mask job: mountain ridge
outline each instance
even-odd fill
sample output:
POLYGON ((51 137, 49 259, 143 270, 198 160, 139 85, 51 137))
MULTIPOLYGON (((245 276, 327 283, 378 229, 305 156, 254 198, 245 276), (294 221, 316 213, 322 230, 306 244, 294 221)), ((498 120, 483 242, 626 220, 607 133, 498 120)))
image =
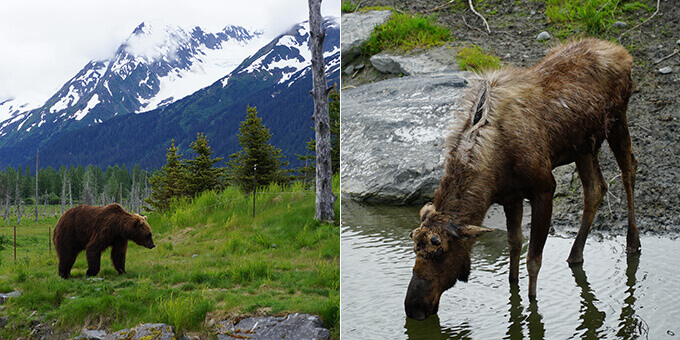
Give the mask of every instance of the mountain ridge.
POLYGON ((85 126, 100 123, 120 114, 137 113, 165 105, 192 93, 220 78, 214 74, 230 72, 246 56, 256 51, 262 43, 257 39, 263 35, 262 31, 249 31, 242 27, 230 25, 215 34, 207 32, 196 26, 188 30, 162 23, 145 21, 136 27, 133 32, 118 48, 111 58, 103 60, 91 60, 75 76, 70 79, 53 95, 37 108, 24 112, 15 109, 11 116, 0 124, 0 147, 12 146, 26 138, 36 141, 38 147, 42 147, 55 136, 85 126), (256 46, 247 45, 252 41, 256 46), (215 60, 203 61, 210 58, 215 60))
MULTIPOLYGON (((189 153, 189 143, 195 139, 196 133, 203 132, 211 141, 211 145, 216 156, 227 157, 238 150, 237 136, 239 124, 245 117, 247 105, 256 106, 266 126, 273 132, 272 144, 283 149, 292 166, 299 165, 294 155, 306 153, 305 142, 313 137, 312 123, 313 101, 308 93, 311 88, 311 75, 309 59, 307 22, 295 25, 287 32, 276 37, 259 50, 244 60, 231 72, 206 87, 172 103, 150 111, 129 115, 118 115, 103 122, 66 132, 41 149, 40 166, 58 166, 64 164, 90 164, 102 166, 117 164, 139 164, 146 169, 157 168, 164 164, 166 150, 169 146, 170 139, 174 138, 181 152, 189 153), (124 143, 126 151, 119 150, 124 143)), ((325 42, 326 70, 330 86, 338 82, 340 69, 339 34, 339 18, 330 17, 323 22, 328 32, 325 42)), ((0 153, 25 150, 25 146, 0 148, 0 153)), ((34 150, 29 158, 24 158, 19 164, 35 164, 34 150)))

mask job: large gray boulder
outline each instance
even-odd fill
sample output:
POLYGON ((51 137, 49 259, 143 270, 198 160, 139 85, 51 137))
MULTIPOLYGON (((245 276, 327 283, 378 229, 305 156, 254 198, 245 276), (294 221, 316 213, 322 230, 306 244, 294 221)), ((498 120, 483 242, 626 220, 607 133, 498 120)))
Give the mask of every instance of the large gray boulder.
POLYGON ((341 46, 341 58, 343 67, 361 53, 360 49, 362 44, 370 37, 371 33, 375 27, 385 22, 392 16, 392 10, 384 10, 382 11, 375 11, 351 13, 346 13, 342 15, 341 46))
POLYGON ((218 324, 219 328, 217 332, 217 336, 218 340, 228 340, 248 338, 249 339, 285 339, 308 340, 325 340, 330 338, 330 332, 324 328, 321 320, 317 315, 300 314, 296 313, 283 316, 253 317, 243 319, 235 323, 228 321, 224 321, 218 324))
POLYGON ((420 75, 390 79, 356 88, 343 90, 341 94, 341 127, 341 158, 342 194, 347 197, 363 201, 397 204, 418 203, 431 199, 442 175, 445 156, 444 145, 446 130, 455 117, 454 111, 459 109, 459 100, 468 86, 477 86, 478 80, 468 73, 439 73, 428 75, 420 75))

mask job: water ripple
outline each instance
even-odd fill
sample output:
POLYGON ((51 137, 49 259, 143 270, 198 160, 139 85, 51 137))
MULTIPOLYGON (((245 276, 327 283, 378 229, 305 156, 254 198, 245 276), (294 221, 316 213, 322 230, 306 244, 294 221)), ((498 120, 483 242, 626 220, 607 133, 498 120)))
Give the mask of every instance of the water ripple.
MULTIPOLYGON (((389 227, 379 226, 395 224, 384 222, 384 215, 375 224, 358 227, 344 224, 341 230, 342 255, 341 264, 341 335, 342 339, 445 339, 449 338, 484 339, 625 339, 643 338, 657 339, 680 333, 680 327, 677 322, 680 280, 680 241, 653 237, 642 237, 643 253, 638 257, 627 257, 625 250, 625 237, 594 237, 588 240, 584 252, 585 263, 580 267, 570 268, 565 261, 574 239, 550 235, 545 247, 542 266, 538 281, 538 302, 530 303, 527 298, 526 253, 522 254, 519 286, 511 287, 507 280, 509 262, 504 231, 480 238, 472 253, 472 272, 468 283, 458 283, 442 296, 439 314, 421 322, 404 317, 403 303, 414 260, 411 241, 406 237, 413 226, 411 220, 389 227)), ((526 252, 528 237, 523 248, 526 252)))

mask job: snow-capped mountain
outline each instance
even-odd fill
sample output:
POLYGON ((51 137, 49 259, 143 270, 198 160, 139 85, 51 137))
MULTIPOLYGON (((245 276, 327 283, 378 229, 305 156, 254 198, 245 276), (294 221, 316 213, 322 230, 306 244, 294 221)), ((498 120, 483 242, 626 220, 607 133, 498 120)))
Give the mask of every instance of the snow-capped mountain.
POLYGON ((12 147, 26 140, 33 140, 41 147, 52 138, 72 130, 103 122, 115 116, 152 110, 180 99, 212 83, 234 69, 246 57, 258 50, 262 45, 262 31, 253 31, 237 26, 228 26, 218 33, 207 32, 198 26, 186 29, 157 22, 144 22, 137 27, 110 59, 90 62, 46 102, 36 108, 17 106, 17 99, 0 103, 0 128, 0 148, 12 147))
MULTIPOLYGON (((281 149, 293 166, 300 165, 294 154, 305 154, 306 142, 313 138, 313 100, 309 92, 312 87, 308 24, 304 21, 277 37, 246 59, 231 72, 211 85, 175 102, 141 114, 120 115, 98 124, 93 124, 64 134, 54 139, 40 151, 40 164, 55 166, 74 164, 107 166, 115 164, 140 165, 144 168, 157 168, 165 164, 165 154, 172 138, 182 154, 191 155, 189 144, 195 139, 198 132, 206 133, 215 157, 227 157, 240 149, 237 136, 240 122, 245 119, 247 106, 257 107, 258 114, 273 135, 270 143, 281 149)), ((340 73, 340 31, 338 18, 325 18, 326 37, 324 41, 324 51, 329 87, 338 82, 340 73)), ((35 158, 22 160, 22 164, 34 164, 35 158)))
MULTIPOLYGON (((225 88, 232 77, 238 77, 245 74, 254 74, 266 81, 268 76, 278 78, 277 86, 285 83, 289 87, 310 72, 311 54, 309 47, 309 40, 308 23, 306 22, 293 27, 290 31, 274 40, 257 53, 249 58, 242 64, 229 76, 221 80, 225 88)), ((327 76, 338 71, 340 66, 339 61, 340 49, 332 34, 328 34, 326 38, 331 40, 326 42, 330 48, 324 51, 324 57, 328 62, 325 69, 327 76)), ((324 29, 329 30, 339 30, 339 24, 329 17, 324 23, 324 29)))

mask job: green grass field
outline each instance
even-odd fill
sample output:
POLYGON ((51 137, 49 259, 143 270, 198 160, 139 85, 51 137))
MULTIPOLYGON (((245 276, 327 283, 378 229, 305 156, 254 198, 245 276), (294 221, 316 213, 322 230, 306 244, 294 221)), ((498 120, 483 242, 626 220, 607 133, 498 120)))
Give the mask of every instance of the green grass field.
MULTIPOLYGON (((256 198, 256 217, 252 218, 252 196, 245 196, 233 187, 220 193, 206 192, 192 202, 176 202, 171 210, 165 214, 151 213, 148 217, 157 247, 151 251, 129 241, 126 265, 127 274, 117 275, 109 259, 109 250, 102 255, 102 269, 96 278, 84 278, 87 267, 84 253, 80 254, 71 273, 76 278, 66 281, 58 277, 56 253, 48 249, 48 227, 56 226, 56 219, 17 228, 17 261, 13 259, 13 229, 5 226, 0 227, 0 237, 9 242, 0 253, 0 292, 19 290, 22 295, 7 302, 2 312, 8 319, 8 324, 0 330, 1 338, 27 337, 31 333, 31 320, 54 320, 55 330, 60 337, 75 336, 84 327, 103 328, 114 331, 148 322, 163 322, 173 326, 178 334, 197 334, 210 339, 212 322, 232 317, 297 312, 320 315, 335 338, 339 337, 339 228, 337 224, 323 224, 313 221, 315 193, 297 185, 290 187, 273 186, 259 193, 256 198)), ((336 216, 339 221, 339 199, 336 203, 336 216)))

